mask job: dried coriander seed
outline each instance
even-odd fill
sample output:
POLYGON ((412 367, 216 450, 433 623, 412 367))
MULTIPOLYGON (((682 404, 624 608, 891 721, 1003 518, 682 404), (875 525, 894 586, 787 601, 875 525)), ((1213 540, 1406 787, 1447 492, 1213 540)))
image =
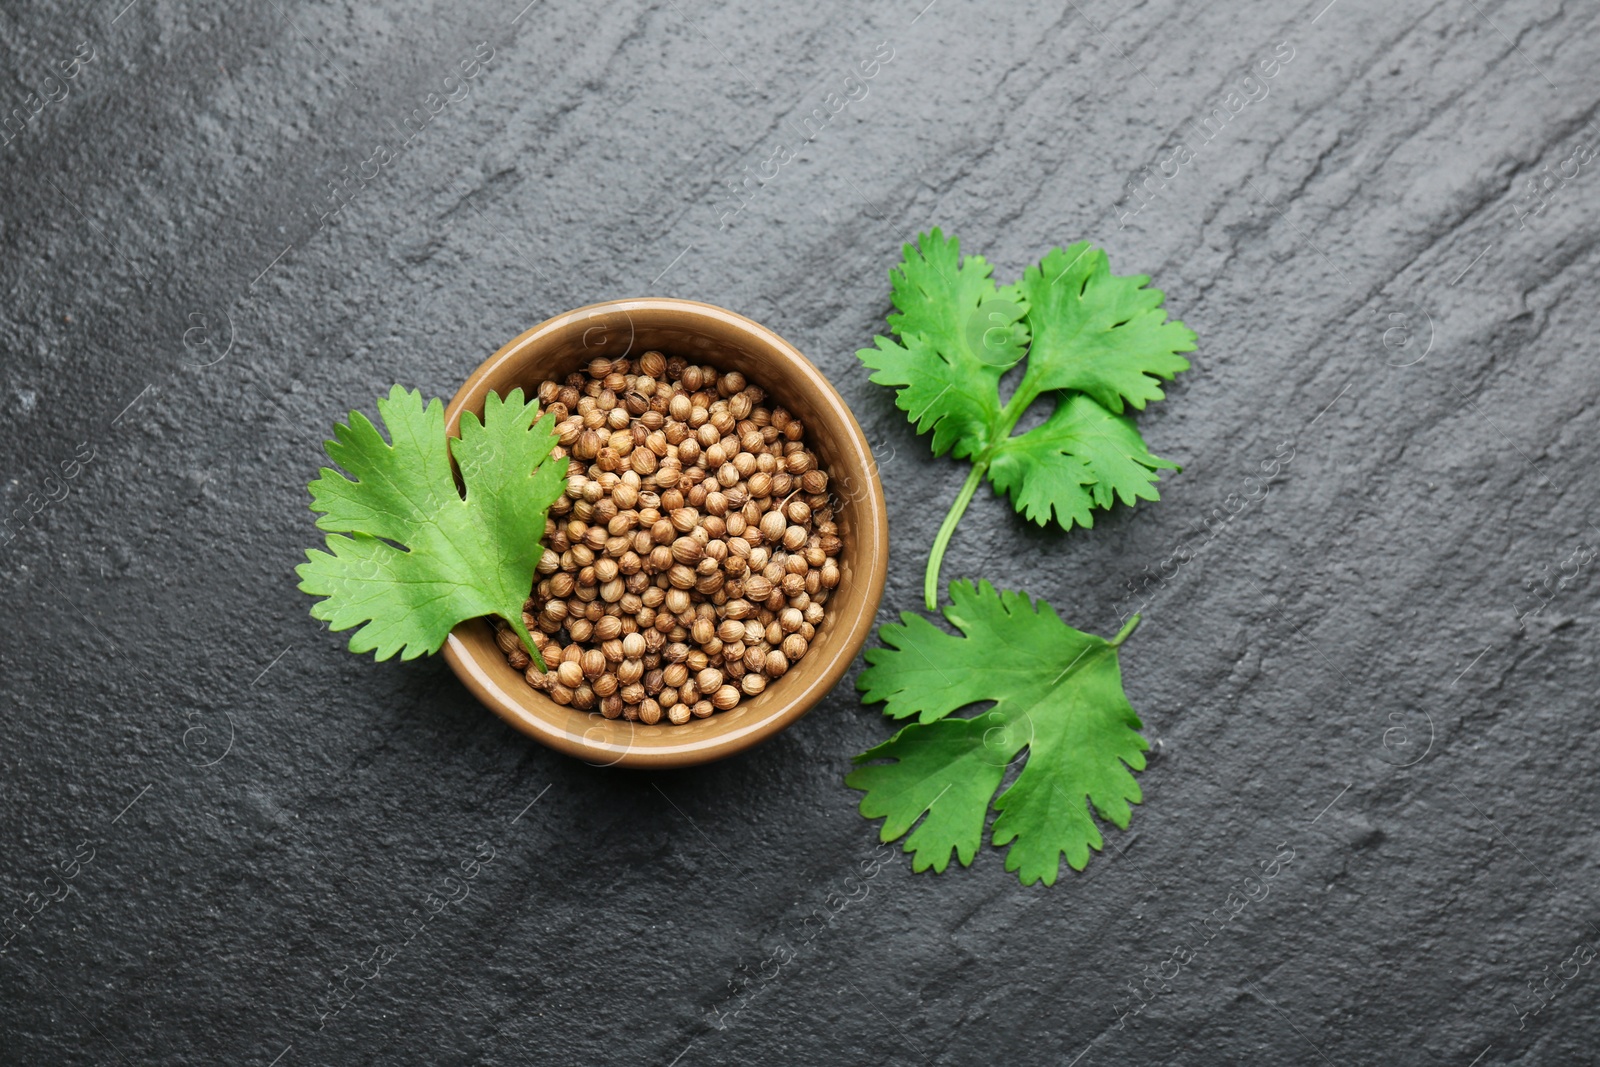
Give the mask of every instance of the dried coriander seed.
POLYGON ((558 451, 569 458, 567 489, 550 509, 536 581, 523 608, 525 623, 551 670, 537 671, 509 628, 497 627, 496 642, 529 684, 564 706, 648 725, 678 725, 737 707, 743 699, 758 696, 803 658, 826 615, 825 601, 842 580, 840 539, 826 472, 806 443, 804 424, 743 376, 649 350, 634 360, 597 358, 561 380, 543 381, 536 390, 542 406, 557 419, 558 451))

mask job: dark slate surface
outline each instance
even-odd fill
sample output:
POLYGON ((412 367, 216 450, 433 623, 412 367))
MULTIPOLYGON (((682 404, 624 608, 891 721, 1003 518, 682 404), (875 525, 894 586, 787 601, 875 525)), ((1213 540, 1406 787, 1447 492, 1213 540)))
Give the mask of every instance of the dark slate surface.
POLYGON ((737 3, 416 2, 24 0, 0 11, 6 113, 0 318, 4 605, 0 882, 22 928, 0 956, 0 1062, 22 1064, 588 1063, 1566 1064, 1589 1061, 1600 1015, 1595 699, 1596 435, 1597 29, 1594 9, 1546 0, 1209 4, 737 3), (964 470, 930 454, 851 355, 880 325, 899 242, 940 223, 1012 278, 1052 244, 1092 237, 1122 272, 1149 272, 1201 340, 1194 368, 1141 422, 1154 450, 1184 463, 1162 498, 1070 535, 1032 529, 984 490, 961 527, 944 570, 1046 595, 1077 625, 1108 634, 1149 567, 1145 626, 1123 652, 1128 688, 1157 748, 1133 822, 1082 875, 1023 889, 991 847, 969 869, 922 876, 883 852, 841 780, 851 756, 889 733, 846 685, 785 736, 744 757, 685 773, 601 772, 537 747, 478 707, 440 661, 374 664, 313 623, 290 570, 315 538, 304 492, 331 420, 399 381, 447 396, 483 356, 546 315, 601 298, 648 293, 704 298, 773 325, 825 369, 883 454, 895 549, 884 613, 917 607, 924 552, 964 470), (471 895, 412 932, 428 890, 483 848, 471 895), (724 188, 783 147, 798 154, 739 210, 724 188), (379 972, 319 1030, 318 1006, 330 982, 374 970, 379 972), (1226 921, 1248 876, 1293 851, 1262 898, 1226 921), (804 118, 850 88, 858 98, 804 142, 804 118), (844 80, 881 45, 891 58, 864 84, 844 80), (1199 124, 1217 107, 1232 118, 1209 140, 1199 124))

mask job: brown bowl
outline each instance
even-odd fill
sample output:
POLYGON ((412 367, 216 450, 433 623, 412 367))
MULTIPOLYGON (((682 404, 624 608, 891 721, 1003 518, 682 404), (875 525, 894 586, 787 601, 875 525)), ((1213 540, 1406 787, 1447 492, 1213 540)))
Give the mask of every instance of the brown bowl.
POLYGON ((481 415, 488 391, 504 396, 519 385, 529 394, 546 378, 561 378, 597 358, 635 358, 652 348, 741 373, 806 424, 806 440, 829 473, 839 534, 844 544, 839 557, 842 580, 827 602, 827 613, 805 657, 756 697, 742 700, 734 709, 681 725, 646 725, 562 706, 531 686, 505 660, 487 620, 473 620, 454 628, 443 649, 447 663, 480 701, 515 727, 551 747, 595 764, 647 768, 683 767, 726 757, 766 740, 798 720, 839 682, 868 636, 885 586, 888 552, 886 507, 868 441, 836 390, 804 356, 776 333, 742 316, 708 304, 669 298, 638 298, 595 304, 551 318, 506 344, 470 376, 446 408, 447 432, 456 435, 463 410, 481 415))

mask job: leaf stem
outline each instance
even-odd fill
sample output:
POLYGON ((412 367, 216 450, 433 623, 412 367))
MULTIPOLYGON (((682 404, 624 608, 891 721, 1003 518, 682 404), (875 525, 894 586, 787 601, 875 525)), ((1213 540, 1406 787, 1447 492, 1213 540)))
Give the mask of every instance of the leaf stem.
POLYGON ((971 501, 987 469, 987 458, 975 462, 953 505, 941 524, 930 553, 925 576, 925 601, 927 609, 931 611, 937 607, 940 570, 942 559, 955 528, 971 501))
POLYGON ((1114 638, 1109 641, 1109 645, 1114 648, 1119 647, 1138 627, 1141 621, 1141 617, 1138 613, 1131 617, 1114 638))
POLYGON ((515 617, 503 616, 518 635, 531 658, 542 673, 548 670, 539 651, 532 641, 531 636, 518 612, 515 617))
POLYGON ((1023 414, 1039 396, 1040 391, 1037 386, 1030 382, 1025 374, 1016 391, 1003 408, 1000 415, 1000 425, 994 440, 994 444, 1002 442, 1010 437, 1013 430, 1023 414))
POLYGON ((925 602, 928 610, 935 610, 938 602, 938 581, 942 558, 956 526, 974 495, 996 450, 1011 437, 1013 430, 1023 414, 1040 395, 1041 389, 1025 374, 1016 391, 1002 409, 987 448, 980 454, 972 458, 973 468, 939 530, 930 554, 925 577, 925 602))
POLYGON ((957 524, 968 506, 984 476, 991 459, 999 445, 1009 439, 1015 426, 1023 414, 1038 396, 1040 390, 1031 386, 1026 378, 1002 410, 989 447, 972 459, 973 467, 956 500, 940 527, 930 554, 925 577, 925 602, 928 610, 936 610, 938 599, 939 572, 943 556, 957 524))

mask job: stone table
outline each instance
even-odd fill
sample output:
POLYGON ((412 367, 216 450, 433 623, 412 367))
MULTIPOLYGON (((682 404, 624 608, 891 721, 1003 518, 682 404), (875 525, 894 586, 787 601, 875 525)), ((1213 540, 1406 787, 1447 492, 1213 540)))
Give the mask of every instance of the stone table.
POLYGON ((32 0, 4 10, 0 417, 5 432, 0 873, 14 934, 0 958, 0 1061, 22 1064, 592 1063, 1563 1064, 1587 1061, 1600 1020, 1595 623, 1596 363, 1589 304, 1600 276, 1596 12, 1544 0, 1264 3, 667 3, 32 0), (845 683, 798 725, 759 750, 703 769, 649 775, 595 769, 537 746, 479 707, 438 659, 376 664, 312 621, 291 570, 317 538, 304 491, 332 421, 398 382, 446 397, 487 353, 548 314, 625 294, 690 296, 741 311, 787 335, 837 384, 880 454, 894 537, 883 619, 918 608, 924 555, 965 468, 931 452, 854 360, 888 311, 886 273, 904 241, 936 224, 1013 278, 1051 246, 1091 238, 1123 273, 1148 273, 1200 339, 1193 366, 1139 421, 1153 450, 1182 464, 1154 503, 1115 510, 1087 531, 1038 530, 985 488, 957 533, 943 571, 1045 596, 1075 626, 1109 635, 1132 603, 1145 623, 1122 652, 1127 688, 1154 749, 1140 806, 1083 873, 1024 888, 991 845, 968 868, 921 875, 859 815, 842 775, 890 726, 845 683), (470 896, 416 926, 431 886, 477 858, 470 896), (330 982, 353 994, 323 1019, 330 982))

